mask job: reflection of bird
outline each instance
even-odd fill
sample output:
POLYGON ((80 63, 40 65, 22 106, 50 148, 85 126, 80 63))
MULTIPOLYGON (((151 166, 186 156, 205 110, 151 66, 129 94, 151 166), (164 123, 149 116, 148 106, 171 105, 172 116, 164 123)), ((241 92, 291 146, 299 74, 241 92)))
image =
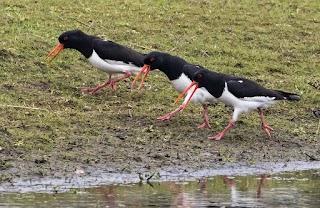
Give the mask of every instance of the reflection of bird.
POLYGON ((178 207, 189 208, 193 207, 192 203, 188 200, 190 200, 186 194, 186 193, 183 192, 181 186, 176 184, 173 182, 168 181, 163 183, 166 185, 167 185, 174 190, 174 191, 177 195, 173 198, 172 205, 174 207, 178 207))
POLYGON ((192 194, 184 192, 181 186, 173 182, 169 181, 164 182, 164 184, 168 186, 173 190, 176 195, 173 199, 172 203, 172 207, 177 207, 188 208, 197 207, 199 206, 195 206, 194 203, 195 202, 199 205, 203 205, 203 203, 207 201, 206 190, 206 180, 205 178, 201 178, 199 182, 200 182, 200 187, 199 191, 201 192, 197 192, 192 194), (204 201, 200 200, 203 199, 204 201))
MULTIPOLYGON (((251 199, 253 198, 246 198, 239 193, 238 192, 235 185, 234 185, 233 181, 226 176, 223 176, 224 183, 231 189, 231 193, 232 207, 237 205, 242 202, 245 202, 256 201, 251 199)), ((262 174, 257 188, 257 198, 260 198, 261 196, 263 186, 264 187, 266 179, 269 177, 270 177, 270 175, 264 174, 262 174)))
POLYGON ((317 117, 320 117, 320 109, 312 109, 313 114, 317 117))
POLYGON ((117 203, 116 205, 116 198, 117 194, 115 192, 115 188, 111 185, 107 187, 105 187, 101 186, 96 189, 100 192, 101 196, 102 194, 103 199, 102 201, 106 203, 104 207, 116 207, 117 203))
MULTIPOLYGON (((233 183, 231 179, 230 179, 226 176, 223 177, 224 182, 231 190, 231 195, 232 203, 237 203, 238 201, 238 193, 236 189, 236 187, 233 183)), ((234 204, 233 205, 234 207, 234 204)))
POLYGON ((51 62, 64 48, 68 48, 75 49, 82 53, 91 63, 92 65, 100 70, 107 72, 109 75, 108 81, 99 86, 92 88, 86 88, 81 91, 87 92, 94 93, 107 86, 110 86, 111 91, 115 91, 115 87, 116 83, 122 80, 138 73, 143 65, 143 61, 144 55, 127 47, 108 40, 103 40, 97 37, 85 34, 85 33, 79 30, 70 30, 72 31, 67 31, 61 34, 58 39, 60 43, 52 50, 46 58, 53 57, 49 62, 51 62), (123 74, 123 76, 113 79, 110 78, 115 74, 123 74))
MULTIPOLYGON (((157 69, 161 71, 166 74, 174 88, 176 90, 181 93, 184 89, 185 90, 192 81, 192 76, 194 72, 199 69, 194 68, 195 71, 189 72, 190 71, 183 72, 183 68, 188 63, 184 60, 176 56, 173 56, 169 54, 160 52, 151 52, 145 56, 144 65, 141 71, 136 77, 132 84, 140 77, 142 73, 146 70, 145 74, 140 84, 139 88, 141 87, 149 71, 157 69)), ((207 102, 215 104, 216 100, 206 89, 200 88, 192 97, 191 101, 199 103, 203 105, 203 110, 204 122, 198 128, 207 127, 211 127, 209 123, 208 116, 208 105, 205 103, 207 102)), ((188 92, 186 97, 184 103, 175 110, 161 117, 156 118, 162 121, 170 119, 172 116, 180 111, 185 107, 185 103, 192 94, 188 92)))
POLYGON ((261 177, 258 187, 257 192, 257 198, 260 198, 261 196, 261 191, 265 184, 266 179, 269 177, 271 177, 271 175, 267 174, 262 174, 261 177))
MULTIPOLYGON (((192 87, 195 86, 194 91, 199 87, 205 87, 211 95, 227 105, 233 106, 234 110, 232 118, 226 128, 219 134, 213 137, 208 137, 211 139, 220 140, 224 135, 234 124, 240 114, 257 109, 260 114, 262 128, 269 137, 271 137, 270 133, 273 129, 265 123, 264 119, 263 110, 282 100, 295 101, 300 99, 298 95, 278 90, 267 89, 256 83, 250 80, 243 78, 224 74, 215 72, 202 68, 198 70, 194 70, 193 80, 192 84, 177 98, 177 100, 192 87)), ((188 65, 190 66, 184 68, 187 70, 193 70, 192 68, 197 68, 197 66, 188 65)))

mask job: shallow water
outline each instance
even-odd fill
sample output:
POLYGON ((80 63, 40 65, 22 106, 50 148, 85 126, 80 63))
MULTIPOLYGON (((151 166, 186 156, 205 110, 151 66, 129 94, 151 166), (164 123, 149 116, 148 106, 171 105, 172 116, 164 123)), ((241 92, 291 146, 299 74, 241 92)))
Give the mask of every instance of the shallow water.
MULTIPOLYGON (((14 185, 17 189, 2 189, 0 195, 0 206, 15 207, 218 207, 222 206, 233 207, 320 207, 320 169, 306 170, 275 173, 271 174, 237 175, 234 171, 226 175, 222 175, 195 177, 185 177, 178 180, 165 180, 173 178, 163 176, 154 180, 158 182, 145 183, 123 183, 111 185, 102 185, 89 188, 75 188, 69 187, 64 189, 58 186, 53 186, 47 185, 46 191, 38 189, 31 192, 25 192, 26 188, 19 191, 17 184, 14 185)), ((36 188, 39 182, 33 182, 36 188)))

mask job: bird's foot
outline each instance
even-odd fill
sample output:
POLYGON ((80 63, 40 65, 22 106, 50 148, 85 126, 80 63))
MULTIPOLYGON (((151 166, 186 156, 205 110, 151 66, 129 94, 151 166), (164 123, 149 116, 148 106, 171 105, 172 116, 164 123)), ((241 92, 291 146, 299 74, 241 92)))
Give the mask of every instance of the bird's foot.
POLYGON ((111 92, 115 92, 116 88, 116 81, 111 80, 113 81, 110 82, 110 86, 109 84, 111 92))
POLYGON ((225 129, 215 136, 211 137, 208 137, 208 139, 220 140, 225 134, 234 124, 236 121, 237 120, 231 119, 229 122, 229 123, 225 129))
POLYGON ((185 104, 180 105, 177 109, 176 109, 173 111, 161 117, 158 117, 157 120, 161 120, 162 121, 170 119, 172 116, 182 110, 185 106, 185 104))
POLYGON ((206 119, 202 124, 198 126, 198 128, 202 128, 206 127, 211 128, 211 126, 209 122, 210 121, 206 121, 206 119))
POLYGON ((112 84, 109 79, 108 81, 96 87, 92 88, 82 88, 81 91, 85 93, 88 93, 93 94, 107 86, 112 84))
POLYGON ((213 139, 216 140, 220 140, 224 135, 224 133, 222 132, 217 135, 212 137, 208 137, 209 140, 213 139))
POLYGON ((274 129, 269 126, 265 124, 262 124, 262 128, 271 139, 271 136, 270 131, 274 131, 272 130, 274 129))
POLYGON ((167 114, 163 116, 157 118, 157 120, 165 121, 166 120, 170 119, 172 115, 170 112, 169 114, 167 114))

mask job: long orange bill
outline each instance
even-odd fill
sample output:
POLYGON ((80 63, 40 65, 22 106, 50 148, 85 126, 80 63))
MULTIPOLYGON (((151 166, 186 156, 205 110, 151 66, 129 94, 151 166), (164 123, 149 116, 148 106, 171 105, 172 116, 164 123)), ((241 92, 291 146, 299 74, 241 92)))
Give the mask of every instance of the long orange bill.
POLYGON ((56 58, 56 57, 60 52, 62 49, 63 51, 64 45, 60 43, 46 56, 45 60, 46 59, 48 59, 51 55, 52 57, 52 59, 47 62, 50 63, 56 58))
POLYGON ((142 79, 140 84, 138 88, 139 89, 141 88, 147 76, 150 71, 150 66, 145 64, 142 68, 140 72, 139 72, 135 78, 132 83, 132 87, 136 81, 137 81, 144 71, 145 71, 144 77, 142 79))
POLYGON ((194 81, 180 94, 180 95, 175 101, 174 103, 178 102, 181 98, 182 96, 183 98, 183 95, 187 93, 190 89, 191 88, 195 85, 195 87, 191 95, 187 101, 182 109, 183 110, 187 105, 190 101, 192 97, 198 88, 198 83, 194 81))

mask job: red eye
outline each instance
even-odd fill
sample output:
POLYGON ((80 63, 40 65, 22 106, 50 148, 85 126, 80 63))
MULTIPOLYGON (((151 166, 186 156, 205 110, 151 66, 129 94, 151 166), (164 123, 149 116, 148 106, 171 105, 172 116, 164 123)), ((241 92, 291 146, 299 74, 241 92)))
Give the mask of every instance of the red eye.
POLYGON ((149 61, 150 59, 150 62, 152 62, 156 59, 154 57, 150 57, 149 61))
POLYGON ((66 36, 62 39, 66 41, 68 40, 68 36, 66 36))
POLYGON ((203 75, 201 74, 197 74, 197 78, 200 78, 198 79, 202 78, 203 75))

